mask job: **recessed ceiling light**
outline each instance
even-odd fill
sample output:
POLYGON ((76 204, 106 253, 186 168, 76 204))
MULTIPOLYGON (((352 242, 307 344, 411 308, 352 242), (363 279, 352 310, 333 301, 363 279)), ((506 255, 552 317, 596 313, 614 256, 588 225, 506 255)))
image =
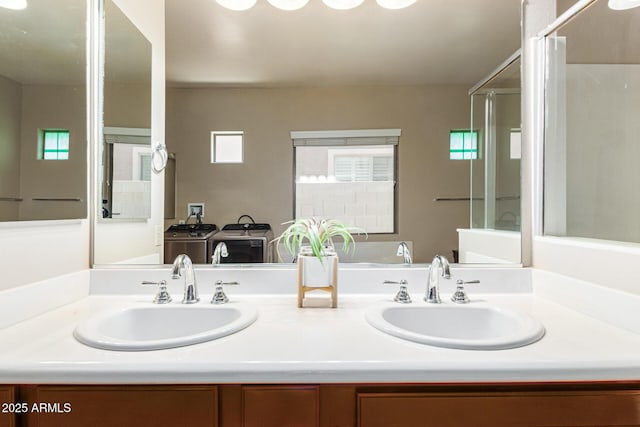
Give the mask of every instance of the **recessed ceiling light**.
POLYGON ((365 0, 322 0, 326 5, 334 9, 345 10, 351 9, 356 7, 362 4, 365 0))
POLYGON ((640 0, 609 0, 608 5, 610 9, 619 10, 624 10, 634 8, 640 6, 640 0))
POLYGON ((267 0, 273 6, 280 9, 289 11, 301 9, 303 7, 310 1, 308 0, 267 0))
POLYGON ((0 0, 0 7, 17 10, 25 9, 27 6, 27 1, 25 0, 0 0))
POLYGON ((379 5, 387 9, 400 9, 408 7, 415 3, 418 0, 376 0, 378 4, 379 5))
POLYGON ((215 0, 218 4, 228 9, 236 11, 243 11, 247 10, 251 8, 256 4, 257 0, 215 0))

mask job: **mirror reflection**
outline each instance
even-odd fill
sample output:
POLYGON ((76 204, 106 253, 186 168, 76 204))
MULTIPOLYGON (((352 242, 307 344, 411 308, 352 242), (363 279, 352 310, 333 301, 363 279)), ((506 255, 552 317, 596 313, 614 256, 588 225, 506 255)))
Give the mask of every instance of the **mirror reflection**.
POLYGON ((86 4, 85 0, 43 1, 33 0, 24 10, 0 9, 0 221, 13 221, 87 218, 86 51, 86 4))
POLYGON ((103 143, 101 149, 101 215, 101 219, 136 220, 150 218, 151 209, 151 44, 113 1, 107 0, 104 5, 105 50, 104 77, 104 116, 103 143))
POLYGON ((520 103, 521 99, 521 82, 520 75, 521 63, 518 51, 493 78, 471 93, 471 127, 479 153, 471 160, 472 182, 471 228, 475 228, 514 231, 520 231, 520 187, 521 125, 520 103))
POLYGON ((521 259, 520 216, 520 169, 521 147, 521 115, 520 111, 521 95, 521 69, 520 50, 518 50, 497 67, 495 71, 478 83, 469 91, 471 98, 471 123, 469 132, 463 134, 458 145, 462 148, 458 154, 470 159, 471 183, 470 229, 459 231, 459 261, 465 263, 519 263, 521 259))
POLYGON ((151 152, 150 129, 128 128, 104 127, 103 159, 102 212, 102 218, 133 219, 144 219, 150 217, 151 209, 151 152))
POLYGON ((640 196, 636 190, 640 182, 637 160, 640 148, 638 137, 640 124, 637 119, 640 112, 640 53, 637 42, 640 25, 640 8, 636 7, 625 10, 612 10, 606 0, 597 0, 547 39, 546 123, 544 171, 544 234, 632 242, 640 242, 640 228, 637 218, 640 196))
MULTIPOLYGON (((401 240, 410 242, 414 262, 429 262, 438 252, 452 259, 458 244, 457 228, 469 228, 469 201, 439 201, 454 196, 469 198, 469 163, 449 158, 450 130, 469 128, 468 89, 519 47, 518 4, 514 10, 513 21, 504 20, 506 28, 513 29, 513 38, 493 41, 477 50, 465 44, 469 57, 453 52, 434 52, 427 41, 448 32, 436 33, 438 25, 428 28, 436 16, 447 16, 450 5, 437 11, 425 2, 418 2, 407 9, 390 13, 368 2, 342 15, 313 1, 298 14, 286 14, 265 4, 240 15, 211 4, 206 10, 201 2, 167 2, 167 76, 166 142, 169 150, 176 153, 176 218, 167 222, 167 228, 188 217, 188 203, 201 202, 205 205, 204 223, 231 227, 243 213, 252 216, 256 223, 270 224, 276 237, 284 228, 281 224, 298 214, 310 216, 319 211, 371 230, 367 240, 358 239, 354 259, 342 256, 340 260, 402 263, 396 249, 401 240), (343 142, 333 141, 317 154, 309 171, 298 170, 303 156, 290 133, 298 131, 352 131, 373 129, 400 129, 395 156, 375 156, 361 149, 338 162, 330 156, 343 142), (244 137, 244 163, 211 164, 211 133, 241 131, 244 137), (371 187, 371 193, 358 192, 356 196, 334 189, 330 203, 314 206, 327 198, 321 194, 306 202, 303 186, 337 187, 345 175, 356 178, 351 187, 371 187), (335 25, 340 20, 359 23, 357 32, 350 26, 335 25), (464 66, 472 56, 477 67, 464 66), (207 47, 215 48, 216 55, 209 55, 207 47), (203 18, 209 23, 205 27, 199 25, 203 18), (436 75, 446 69, 449 76, 436 75), (208 46, 204 38, 214 40, 208 46)), ((487 12, 472 6, 479 20, 463 30, 471 39, 474 27, 487 19, 487 12)))
MULTIPOLYGON (((219 232, 254 237, 266 223, 275 237, 286 228, 282 224, 296 216, 296 150, 291 132, 398 129, 400 133, 392 156, 377 157, 359 149, 356 157, 337 162, 305 175, 309 180, 335 177, 358 177, 352 187, 367 185, 365 177, 384 176, 387 221, 365 239, 359 238, 354 258, 341 258, 341 262, 404 263, 396 248, 407 241, 414 263, 430 262, 435 254, 445 254, 451 261, 458 246, 458 228, 469 228, 469 162, 450 159, 450 130, 469 128, 468 89, 518 48, 520 42, 519 3, 503 4, 489 14, 485 5, 454 1, 436 7, 419 1, 406 10, 388 11, 369 1, 350 11, 336 11, 312 1, 301 11, 289 14, 260 1, 252 10, 240 13, 221 8, 217 3, 194 0, 166 0, 166 144, 175 167, 165 199, 176 202, 165 209, 165 245, 186 220, 186 234, 202 239, 214 224, 219 232), (459 33, 450 32, 451 18, 457 17, 461 6, 474 18, 461 24, 459 33), (227 157, 231 138, 238 161, 215 161, 227 157), (501 33, 483 31, 497 21, 504 24, 501 33)), ((371 214, 369 204, 376 195, 372 184, 368 202, 342 203, 343 217, 354 218, 354 223, 371 214)), ((318 162, 329 162, 329 149, 318 162)))

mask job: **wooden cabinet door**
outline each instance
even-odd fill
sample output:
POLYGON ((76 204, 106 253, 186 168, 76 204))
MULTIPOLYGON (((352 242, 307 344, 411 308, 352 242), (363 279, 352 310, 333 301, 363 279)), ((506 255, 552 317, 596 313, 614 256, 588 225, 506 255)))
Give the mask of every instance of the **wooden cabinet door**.
POLYGON ((640 426, 640 391, 605 391, 603 392, 525 392, 483 393, 358 393, 358 427, 465 427, 493 427, 534 426, 573 427, 640 426))
POLYGON ((161 427, 218 427, 218 407, 217 386, 153 386, 25 386, 23 390, 28 403, 41 405, 42 411, 30 411, 27 417, 29 427, 144 427, 148 426, 161 427))
POLYGON ((16 401, 15 396, 15 388, 12 386, 8 386, 2 385, 0 388, 0 403, 1 407, 0 416, 0 427, 16 427, 16 412, 19 410, 13 405, 16 401))
POLYGON ((318 397, 318 389, 314 386, 243 386, 242 397, 243 427, 317 427, 319 418, 318 397))

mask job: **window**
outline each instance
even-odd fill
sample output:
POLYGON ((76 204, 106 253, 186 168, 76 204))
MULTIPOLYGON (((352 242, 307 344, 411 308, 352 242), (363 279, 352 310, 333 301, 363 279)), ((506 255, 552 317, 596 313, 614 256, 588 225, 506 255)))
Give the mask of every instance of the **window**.
POLYGON ((151 179, 151 154, 147 154, 145 155, 140 156, 139 161, 140 159, 140 180, 145 181, 150 181, 151 179))
MULTIPOLYGON (((117 147, 118 143, 114 145, 118 148, 118 152, 125 151, 121 154, 130 158, 127 159, 126 157, 118 162, 119 164, 123 160, 130 164, 132 169, 130 177, 131 181, 151 181, 151 151, 150 144, 141 145, 131 144, 121 144, 123 147, 117 147)), ((119 159, 115 158, 114 162, 119 159)))
POLYGON ((385 130, 339 131, 292 132, 295 154, 295 218, 315 217, 336 219, 363 229, 369 233, 394 233, 396 158, 397 147, 400 130, 385 130))
POLYGON ((367 148, 333 149, 329 149, 328 153, 329 157, 329 176, 335 176, 337 182, 393 181, 393 169, 394 151, 393 147, 365 147, 367 148))
POLYGON ((57 130, 45 129, 40 131, 39 140, 39 154, 37 158, 47 160, 69 160, 69 130, 57 130))
POLYGON ((215 132, 211 132, 211 163, 243 163, 243 131, 219 132, 213 131, 215 132))
POLYGON ((472 160, 478 158, 478 131, 464 130, 450 130, 450 160, 472 160))

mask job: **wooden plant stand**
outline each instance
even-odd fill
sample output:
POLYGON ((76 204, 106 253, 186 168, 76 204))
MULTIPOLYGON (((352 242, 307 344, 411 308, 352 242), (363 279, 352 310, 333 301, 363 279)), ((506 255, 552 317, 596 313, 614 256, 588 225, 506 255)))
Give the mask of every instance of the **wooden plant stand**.
POLYGON ((305 255, 299 255, 297 260, 298 266, 298 307, 303 309, 305 296, 308 292, 317 291, 321 291, 330 293, 330 308, 337 308, 338 270, 338 260, 337 255, 329 255, 325 257, 322 266, 318 259, 313 256, 305 255), (311 283, 312 279, 309 278, 309 270, 305 275, 305 271, 312 268, 317 271, 323 270, 322 273, 326 275, 326 284, 315 283, 311 283))

